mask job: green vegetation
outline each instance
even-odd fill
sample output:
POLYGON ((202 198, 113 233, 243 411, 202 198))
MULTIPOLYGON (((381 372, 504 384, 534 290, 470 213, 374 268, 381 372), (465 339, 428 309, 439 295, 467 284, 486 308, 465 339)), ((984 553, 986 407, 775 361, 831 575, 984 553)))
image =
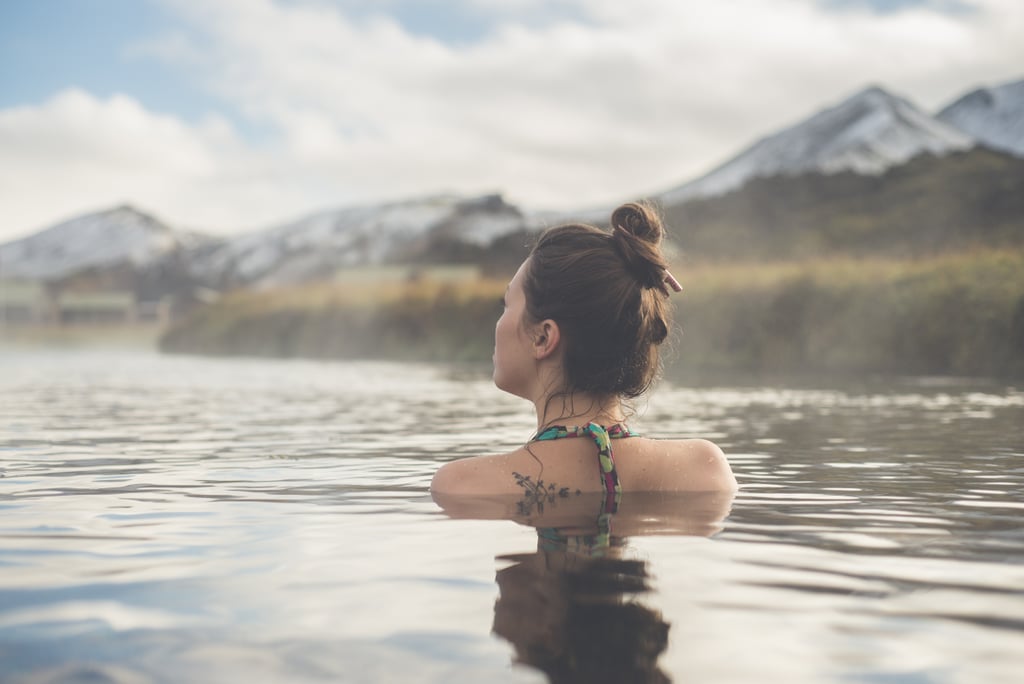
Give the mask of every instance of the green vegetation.
POLYGON ((916 260, 870 260, 836 259, 814 262, 743 266, 703 266, 692 270, 686 279, 690 285, 680 299, 679 321, 684 329, 678 351, 679 360, 694 367, 755 371, 802 371, 885 372, 903 374, 949 374, 1024 377, 1024 251, 988 250, 916 260))
POLYGON ((849 255, 906 258, 980 248, 1024 248, 1024 159, 981 148, 939 158, 923 155, 880 176, 865 176, 847 172, 832 175, 812 174, 754 179, 735 193, 663 207, 674 242, 693 258, 725 260, 792 260, 849 255))
POLYGON ((493 326, 501 310, 500 299, 506 285, 504 281, 480 280, 469 283, 451 284, 423 283, 395 283, 366 286, 338 283, 304 286, 268 291, 237 291, 196 312, 170 329, 160 342, 162 351, 219 355, 244 355, 282 357, 436 360, 489 360, 493 345, 493 326))
MULTIPOLYGON (((677 322, 685 333, 674 341, 669 361, 689 368, 759 372, 814 371, 975 374, 1007 377, 1024 376, 1024 250, 982 250, 913 260, 835 258, 803 262, 702 264, 679 270, 685 291, 677 297, 677 322)), ((162 340, 162 349, 173 352, 294 357, 486 361, 490 358, 504 280, 489 279, 460 284, 401 283, 360 287, 352 284, 324 284, 263 292, 235 292, 176 325, 162 340)))

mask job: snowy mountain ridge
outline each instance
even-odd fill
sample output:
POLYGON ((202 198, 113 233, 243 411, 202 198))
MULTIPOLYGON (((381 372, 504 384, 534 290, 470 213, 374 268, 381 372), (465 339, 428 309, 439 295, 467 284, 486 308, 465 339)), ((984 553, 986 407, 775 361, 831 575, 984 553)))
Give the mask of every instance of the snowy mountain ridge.
POLYGON ((121 206, 110 210, 89 214, 64 221, 27 237, 0 245, 0 275, 7 279, 48 280, 58 279, 89 269, 128 264, 137 267, 145 267, 173 252, 193 250, 210 239, 203 236, 173 229, 152 216, 128 206, 121 206))
POLYGON ((484 247, 499 237, 525 227, 525 214, 496 195, 473 198, 437 196, 325 211, 289 223, 224 239, 176 230, 149 215, 126 205, 65 221, 27 237, 0 246, 0 278, 55 281, 92 269, 128 266, 140 271, 154 267, 173 255, 184 261, 196 282, 216 287, 256 284, 273 285, 325 277, 346 266, 374 265, 406 257, 413 258, 434 239, 452 240, 484 247))
POLYGON ((200 279, 210 283, 275 285, 327 276, 345 266, 374 265, 415 255, 427 247, 431 239, 449 239, 485 247, 496 238, 524 227, 525 219, 522 212, 496 195, 468 199, 445 195, 355 207, 318 213, 296 221, 230 239, 195 260, 194 269, 200 279))
POLYGON ((965 95, 937 113, 937 119, 970 135, 980 142, 993 148, 1019 156, 1024 156, 1024 79, 997 87, 977 89, 965 95))
POLYGON ((926 114, 906 99, 893 95, 875 85, 862 91, 833 107, 824 110, 795 125, 762 139, 738 155, 700 178, 660 194, 657 199, 666 203, 678 203, 691 198, 718 195, 737 189, 752 178, 818 172, 828 174, 849 171, 864 175, 877 175, 922 153, 941 155, 970 148, 975 144, 971 136, 926 114))

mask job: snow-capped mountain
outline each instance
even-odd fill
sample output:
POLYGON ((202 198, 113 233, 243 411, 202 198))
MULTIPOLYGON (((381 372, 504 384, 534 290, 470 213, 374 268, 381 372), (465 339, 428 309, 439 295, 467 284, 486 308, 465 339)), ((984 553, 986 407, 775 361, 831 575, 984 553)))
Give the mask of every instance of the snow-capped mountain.
POLYGON ((797 124, 759 141, 732 159, 702 177, 657 196, 663 203, 677 203, 696 197, 719 195, 738 188, 752 178, 813 172, 831 173, 850 171, 865 175, 877 175, 922 153, 940 155, 969 148, 975 143, 969 135, 926 114, 909 101, 891 94, 878 87, 871 87, 835 106, 820 112, 797 124))
POLYGON ((372 265, 414 257, 428 246, 431 240, 449 240, 485 246, 496 238, 524 227, 525 217, 521 211, 496 196, 468 199, 451 196, 438 196, 350 208, 316 214, 296 221, 232 239, 194 260, 193 271, 200 279, 215 286, 248 284, 275 285, 327 276, 344 267, 372 265))
POLYGON ((141 272, 149 268, 163 268, 172 256, 187 269, 194 283, 217 288, 253 284, 269 285, 305 281, 328 276, 347 266, 364 266, 415 258, 434 242, 451 241, 484 247, 497 238, 524 228, 528 219, 521 210, 497 196, 470 198, 439 196, 322 212, 290 223, 225 239, 178 231, 131 207, 121 207, 68 220, 23 239, 0 245, 0 278, 54 281, 88 270, 128 265, 141 272))
POLYGON ((975 90, 965 95, 940 111, 936 118, 972 136, 979 142, 993 148, 1019 156, 1024 156, 1024 79, 1000 86, 975 90))
MULTIPOLYGON (((453 242, 486 250, 496 239, 520 230, 534 230, 573 219, 600 224, 607 222, 611 208, 572 212, 530 212, 512 205, 496 195, 474 198, 439 196, 353 207, 314 214, 293 222, 229 238, 214 238, 180 231, 128 206, 69 220, 28 237, 0 246, 0 279, 20 278, 53 281, 90 269, 129 267, 155 290, 165 287, 225 287, 301 282, 330 276, 340 268, 445 257, 445 246, 453 242)), ((750 178, 817 172, 829 174, 846 170, 862 174, 878 174, 925 152, 940 156, 982 143, 1024 156, 1024 81, 974 91, 942 110, 937 120, 907 101, 875 86, 758 142, 703 177, 653 197, 665 205, 678 205, 692 198, 719 195, 741 188, 750 178)))
POLYGON ((90 269, 129 265, 137 269, 143 269, 172 254, 195 249, 206 241, 202 236, 173 229, 153 217, 128 206, 122 206, 114 209, 90 214, 68 220, 27 237, 0 246, 0 277, 11 279, 56 280, 90 269))

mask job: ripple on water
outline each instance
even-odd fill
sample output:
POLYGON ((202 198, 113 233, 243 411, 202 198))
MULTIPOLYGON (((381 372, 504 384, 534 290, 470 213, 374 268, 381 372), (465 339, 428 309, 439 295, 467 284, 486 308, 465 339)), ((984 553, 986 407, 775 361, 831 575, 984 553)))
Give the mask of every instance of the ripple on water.
MULTIPOLYGON (((453 457, 511 449, 530 435, 533 420, 528 405, 494 391, 487 376, 415 365, 30 354, 0 358, 0 411, 6 423, 0 444, 0 674, 46 681, 161 681, 332 681, 358 672, 363 681, 542 681, 534 670, 511 667, 512 647, 492 635, 500 555, 537 551, 536 531, 504 520, 448 520, 432 504, 426 487, 437 465, 453 457)), ((672 635, 661 666, 675 681, 1005 681, 1020 670, 1024 575, 1024 452, 1021 447, 1024 394, 1013 388, 934 380, 821 388, 660 387, 633 422, 647 435, 714 437, 726 450, 743 486, 717 537, 644 536, 631 539, 627 551, 648 563, 654 589, 638 600, 662 615, 672 635)))

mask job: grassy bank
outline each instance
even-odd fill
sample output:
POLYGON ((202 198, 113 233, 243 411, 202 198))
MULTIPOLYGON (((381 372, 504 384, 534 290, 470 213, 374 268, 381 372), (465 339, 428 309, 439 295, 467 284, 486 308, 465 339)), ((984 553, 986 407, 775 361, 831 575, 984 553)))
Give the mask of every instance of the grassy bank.
POLYGON ((0 349, 81 349, 104 348, 134 350, 152 350, 157 348, 158 341, 164 331, 161 326, 154 324, 64 325, 65 326, 10 324, 0 326, 0 349))
MULTIPOLYGON (((678 269, 686 288, 677 301, 677 322, 683 330, 667 356, 670 362, 697 368, 748 371, 819 371, 959 374, 1024 377, 1024 253, 1015 250, 983 251, 918 260, 842 259, 766 264, 702 264, 678 269)), ((169 331, 160 344, 168 352, 326 358, 373 358, 483 361, 490 357, 504 281, 484 280, 462 285, 399 284, 362 288, 322 285, 266 292, 237 292, 202 310, 169 331)))
POLYGON ((744 370, 870 371, 909 374, 938 374, 1024 376, 1024 252, 1004 250, 942 256, 923 260, 831 260, 798 264, 700 266, 688 274, 689 287, 680 300, 679 319, 685 332, 679 345, 679 360, 699 367, 744 370))
POLYGON ((161 340, 161 350, 175 353, 287 357, 434 360, 489 360, 493 345, 493 326, 501 310, 500 299, 506 285, 505 281, 482 280, 467 284, 397 283, 368 287, 346 284, 323 284, 262 292, 242 291, 232 293, 175 325, 161 340))

